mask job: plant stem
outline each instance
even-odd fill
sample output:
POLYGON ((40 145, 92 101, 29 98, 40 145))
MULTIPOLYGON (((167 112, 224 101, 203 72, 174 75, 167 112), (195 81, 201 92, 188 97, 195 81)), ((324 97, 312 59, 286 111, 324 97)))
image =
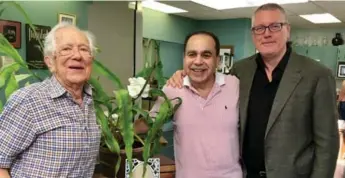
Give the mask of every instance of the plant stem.
POLYGON ((135 133, 134 132, 134 136, 143 144, 141 145, 145 145, 143 140, 135 133))

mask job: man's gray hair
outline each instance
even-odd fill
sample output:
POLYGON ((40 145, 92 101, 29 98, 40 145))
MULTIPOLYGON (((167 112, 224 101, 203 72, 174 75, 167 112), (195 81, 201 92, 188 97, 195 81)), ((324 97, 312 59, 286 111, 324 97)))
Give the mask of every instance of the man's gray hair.
POLYGON ((284 17, 286 23, 288 23, 288 21, 286 13, 283 7, 282 8, 279 4, 273 3, 268 3, 264 4, 258 7, 255 11, 252 17, 252 27, 254 23, 255 15, 260 11, 266 11, 279 10, 284 17))
POLYGON ((44 42, 44 48, 43 50, 44 56, 52 56, 56 50, 56 43, 55 39, 56 31, 63 28, 73 28, 81 32, 87 37, 92 55, 94 54, 96 48, 95 47, 95 39, 94 35, 90 32, 81 30, 76 26, 72 24, 63 22, 54 26, 51 30, 46 36, 44 42))

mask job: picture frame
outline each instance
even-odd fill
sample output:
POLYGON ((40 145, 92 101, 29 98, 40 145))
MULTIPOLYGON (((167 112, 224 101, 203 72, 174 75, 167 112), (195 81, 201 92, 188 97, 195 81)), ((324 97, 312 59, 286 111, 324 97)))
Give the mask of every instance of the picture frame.
POLYGON ((337 78, 345 78, 345 61, 338 61, 337 66, 337 78))
POLYGON ((63 13, 59 13, 58 16, 58 23, 65 22, 70 23, 76 25, 76 17, 77 19, 76 15, 72 14, 63 13))
POLYGON ((229 74, 234 62, 233 59, 234 51, 234 47, 231 45, 222 45, 224 46, 220 46, 219 57, 220 55, 220 60, 217 68, 217 72, 223 73, 225 74, 229 74))
POLYGON ((17 21, 13 21, 9 20, 0 19, 0 31, 9 42, 9 43, 13 45, 13 47, 18 49, 21 48, 21 22, 17 21))

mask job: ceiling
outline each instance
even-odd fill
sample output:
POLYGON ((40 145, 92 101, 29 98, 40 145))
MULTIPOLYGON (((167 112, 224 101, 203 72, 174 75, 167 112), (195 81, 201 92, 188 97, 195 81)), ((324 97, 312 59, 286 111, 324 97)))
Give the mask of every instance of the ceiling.
MULTIPOLYGON (((322 1, 318 0, 314 0, 306 3, 286 4, 281 6, 286 10, 289 21, 292 26, 302 28, 338 28, 345 27, 345 15, 344 11, 345 7, 345 0, 336 0, 330 1, 324 0, 322 1), (304 14, 311 14, 313 13, 329 13, 338 18, 343 23, 329 24, 314 24, 298 16, 304 14)), ((181 1, 165 0, 160 2, 180 8, 189 11, 186 13, 179 13, 174 15, 182 16, 194 19, 203 20, 228 19, 239 18, 251 18, 251 16, 257 7, 241 8, 231 9, 218 11, 218 10, 207 7, 190 1, 181 1)))

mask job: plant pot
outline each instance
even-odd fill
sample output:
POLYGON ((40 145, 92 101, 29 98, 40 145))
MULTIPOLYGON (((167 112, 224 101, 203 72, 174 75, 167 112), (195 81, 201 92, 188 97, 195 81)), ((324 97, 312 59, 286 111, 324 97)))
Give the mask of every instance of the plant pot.
MULTIPOLYGON (((102 175, 103 176, 111 178, 124 178, 125 176, 125 170, 126 154, 124 149, 120 151, 121 161, 119 170, 116 176, 115 175, 115 167, 118 159, 118 155, 114 153, 110 152, 111 151, 107 148, 101 147, 100 150, 100 155, 99 153, 100 159, 99 169, 97 172, 101 173, 102 175)), ((142 156, 143 148, 144 147, 139 147, 137 148, 133 148, 133 153, 132 157, 141 160, 143 160, 142 156)))

